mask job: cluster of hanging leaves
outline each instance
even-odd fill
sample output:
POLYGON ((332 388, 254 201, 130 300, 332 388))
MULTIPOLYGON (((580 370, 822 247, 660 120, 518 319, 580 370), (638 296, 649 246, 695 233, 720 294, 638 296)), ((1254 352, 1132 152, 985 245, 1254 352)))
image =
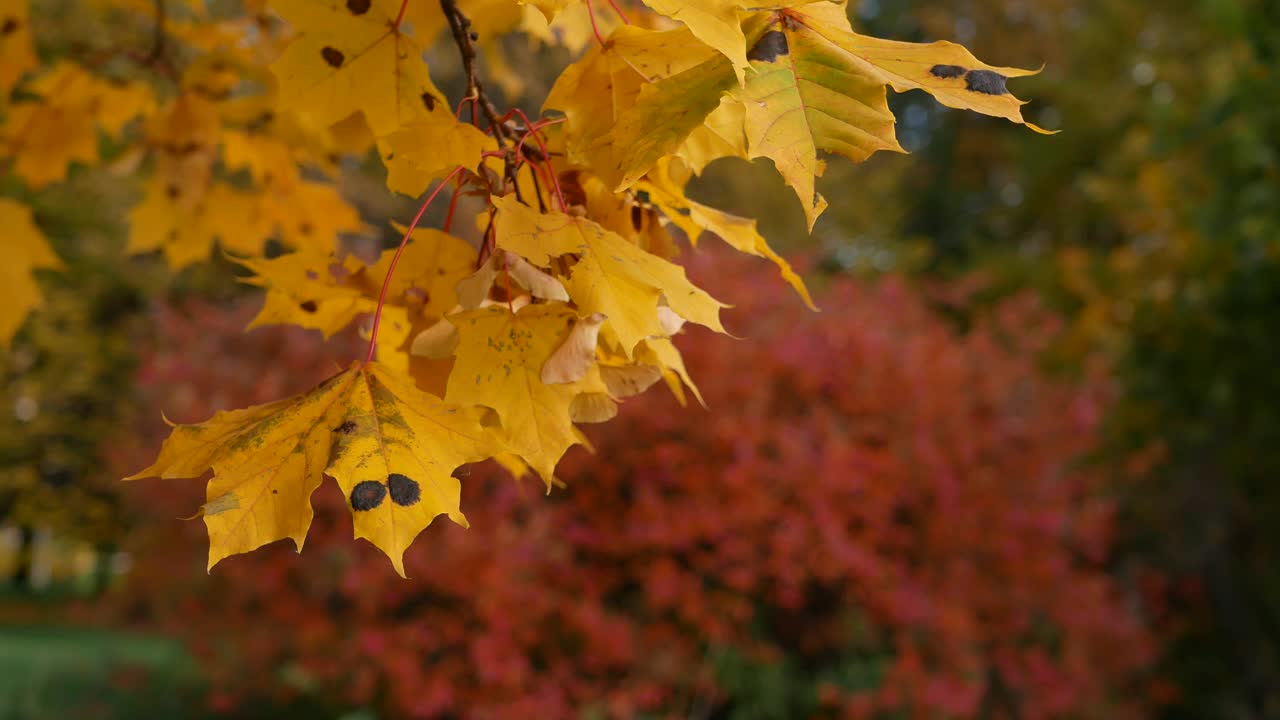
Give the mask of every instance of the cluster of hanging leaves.
MULTIPOLYGON (((201 511, 211 537, 209 563, 289 537, 300 549, 312 520, 310 497, 327 474, 342 486, 357 532, 383 550, 401 574, 404 549, 440 513, 465 526, 457 468, 493 456, 517 473, 533 471, 551 488, 560 456, 584 439, 575 424, 609 420, 622 400, 664 379, 677 395, 700 397, 671 338, 689 321, 722 333, 721 302, 691 283, 679 263, 677 239, 713 235, 743 252, 771 259, 807 304, 813 305, 800 277, 769 246, 751 221, 687 199, 685 184, 716 158, 769 158, 802 203, 810 228, 828 203, 813 188, 828 152, 859 162, 878 150, 900 151, 886 90, 924 89, 945 104, 1027 124, 1005 81, 1030 71, 986 65, 953 43, 912 44, 859 35, 849 24, 845 3, 826 0, 646 0, 636 3, 577 0, 275 0, 247 3, 239 14, 216 14, 202 2, 105 0, 96 11, 154 26, 149 48, 106 48, 90 57, 37 64, 26 2, 0 0, 0 90, 7 99, 0 124, 0 160, 31 192, 64 179, 72 166, 105 163, 118 173, 145 178, 141 201, 128 212, 128 252, 161 252, 174 269, 206 259, 216 245, 247 268, 267 299, 252 325, 289 323, 329 334, 370 317, 368 355, 304 394, 175 428, 155 463, 132 477, 189 478, 214 470, 201 511), (338 238, 365 226, 332 183, 338 158, 377 149, 391 191, 417 198, 433 188, 417 217, 447 188, 453 197, 442 229, 406 227, 401 247, 368 264, 344 252, 338 238), (502 68, 502 36, 518 33, 585 52, 559 76, 539 113, 496 108, 480 77, 480 59, 502 68), (457 46, 465 79, 465 96, 448 98, 433 82, 423 57, 436 40, 457 46), (454 223, 474 222, 481 237, 475 245, 452 233, 454 223), (460 195, 483 205, 476 217, 454 218, 460 195), (268 239, 292 250, 282 256, 263 255, 268 239)), ((0 310, 0 334, 6 341, 40 297, 30 271, 59 267, 28 207, 0 198, 6 245, 20 246, 4 273, 16 298, 0 310)))

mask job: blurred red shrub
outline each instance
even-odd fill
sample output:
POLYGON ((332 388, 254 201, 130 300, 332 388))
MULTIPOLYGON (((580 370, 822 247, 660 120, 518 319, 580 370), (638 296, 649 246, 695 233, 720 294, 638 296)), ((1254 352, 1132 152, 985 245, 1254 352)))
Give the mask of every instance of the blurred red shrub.
MULTIPOLYGON (((327 486, 316 494, 316 523, 301 557, 281 547, 230 560, 205 576, 203 526, 172 521, 201 502, 202 482, 150 481, 129 485, 136 506, 152 513, 131 545, 138 561, 123 607, 135 622, 180 633, 207 662, 221 704, 242 694, 314 689, 341 702, 374 703, 400 715, 493 718, 570 718, 593 706, 604 716, 629 717, 645 709, 682 717, 712 706, 728 717, 796 716, 872 717, 897 708, 911 717, 1121 717, 1142 715, 1139 682, 1155 648, 1107 569, 1112 513, 1098 479, 1076 462, 1090 447, 1108 392, 1099 376, 1064 386, 1046 380, 1033 359, 1057 328, 1055 320, 1026 298, 1006 303, 959 335, 897 278, 870 287, 839 279, 821 295, 822 314, 810 314, 766 268, 713 255, 696 264, 719 296, 737 302, 733 327, 745 342, 692 334, 680 341, 712 412, 680 408, 662 387, 628 402, 618 420, 589 430, 597 453, 574 453, 560 468, 569 488, 546 499, 535 481, 516 483, 485 466, 463 480, 470 531, 442 522, 430 527, 406 558, 410 581, 401 581, 372 547, 354 543, 341 497, 327 486), (771 689, 740 675, 787 667, 787 687, 771 689)), ((315 383, 355 349, 290 331, 239 333, 249 314, 197 307, 178 318, 166 310, 158 317, 156 347, 141 376, 147 393, 176 420, 198 419, 221 407, 264 401, 315 383)), ((149 451, 121 442, 116 449, 130 471, 149 451)))

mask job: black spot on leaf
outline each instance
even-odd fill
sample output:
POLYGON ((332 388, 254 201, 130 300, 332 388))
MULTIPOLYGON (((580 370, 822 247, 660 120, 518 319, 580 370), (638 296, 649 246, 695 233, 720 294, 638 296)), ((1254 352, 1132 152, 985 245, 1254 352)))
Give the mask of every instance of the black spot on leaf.
POLYGON ((387 493, 387 487, 378 481, 362 481, 351 490, 350 502, 353 509, 357 511, 366 511, 374 509, 381 505, 387 493))
POLYGON ((20 26, 19 20, 15 18, 6 18, 0 28, 0 36, 7 36, 17 31, 20 26))
POLYGON ((967 69, 961 66, 955 65, 936 64, 929 70, 930 74, 936 77, 946 79, 957 78, 965 75, 967 69))
POLYGON ((1001 95, 1009 93, 1006 87, 1007 78, 1002 74, 987 70, 971 70, 966 75, 966 89, 983 94, 994 95, 1001 95))
POLYGON ((785 56, 789 54, 789 46, 787 38, 783 32, 776 30, 770 30, 763 35, 747 54, 748 60, 772 63, 780 56, 785 56))
POLYGON ((438 101, 438 99, 429 92, 422 92, 421 98, 425 106, 429 112, 434 110, 435 106, 438 101))
POLYGON ((407 507, 416 504, 420 499, 420 487, 418 483, 405 475, 393 472, 388 478, 387 484, 389 488, 392 501, 398 505, 407 507))
POLYGON ((316 302, 312 300, 308 300, 300 304, 300 309, 308 313, 314 313, 318 311, 318 306, 316 302))
POLYGON ((340 425, 333 431, 342 434, 352 434, 356 429, 356 423, 349 420, 340 425))
POLYGON ((371 6, 371 0, 347 0, 346 5, 347 9, 354 15, 359 16, 367 13, 371 6))
POLYGON ((345 60, 344 54, 335 48, 327 46, 321 50, 321 54, 325 62, 334 68, 340 68, 345 60))

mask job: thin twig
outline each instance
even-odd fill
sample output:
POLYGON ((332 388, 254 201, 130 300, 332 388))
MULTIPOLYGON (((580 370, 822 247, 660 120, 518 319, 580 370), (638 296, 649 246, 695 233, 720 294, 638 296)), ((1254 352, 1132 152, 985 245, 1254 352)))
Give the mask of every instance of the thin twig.
POLYGON ((143 61, 143 65, 152 65, 161 60, 165 53, 167 8, 166 0, 155 0, 156 12, 156 20, 152 47, 150 52, 143 61))
POLYGON ((476 66, 477 53, 474 46, 470 20, 458 9, 456 0, 440 0, 442 10, 449 23, 453 38, 459 50, 467 82, 466 98, 474 98, 474 104, 479 107, 488 122, 495 137, 504 145, 509 139, 505 128, 499 119, 498 112, 485 93, 483 85, 479 78, 476 66))

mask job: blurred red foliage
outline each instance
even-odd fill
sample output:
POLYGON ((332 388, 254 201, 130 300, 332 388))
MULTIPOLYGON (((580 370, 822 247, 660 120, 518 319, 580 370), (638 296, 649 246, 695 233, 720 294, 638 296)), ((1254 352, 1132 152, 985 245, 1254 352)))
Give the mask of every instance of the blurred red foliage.
MULTIPOLYGON (((1113 514, 1100 478, 1077 461, 1089 449, 1109 392, 1101 374, 1065 385, 1047 381, 1034 358, 1058 327, 1031 299, 1010 300, 958 334, 903 281, 891 278, 872 286, 838 279, 820 295, 824 313, 812 314, 764 267, 712 254, 693 263, 716 294, 739 304, 730 317, 740 342, 693 332, 679 342, 712 410, 681 408, 662 387, 627 402, 618 420, 588 429, 597 453, 574 452, 560 467, 569 487, 545 498, 537 481, 513 482, 492 467, 478 467, 463 482, 470 531, 440 521, 427 530, 405 558, 410 581, 400 580, 377 550, 354 542, 341 496, 327 485, 316 495, 316 522, 301 557, 281 545, 227 561, 205 576, 203 525, 173 521, 202 502, 202 482, 149 480, 130 484, 131 504, 150 516, 129 544, 137 563, 118 617, 180 634, 207 663, 220 705, 247 694, 318 688, 327 696, 417 717, 569 718, 592 706, 612 718, 653 710, 685 717, 694 704, 727 707, 728 695, 709 658, 726 647, 758 663, 782 659, 811 671, 815 713, 823 717, 871 717, 896 708, 913 717, 1134 717, 1143 715, 1142 679, 1156 648, 1107 566, 1113 514), (829 672, 854 650, 881 659, 880 672, 860 689, 829 672)), ((161 310, 141 381, 147 395, 175 421, 198 420, 217 409, 270 400, 313 384, 355 353, 354 337, 324 346, 312 334, 270 329, 241 334, 249 308, 229 312, 193 304, 184 311, 161 310)), ((132 472, 153 451, 164 429, 156 423, 155 436, 115 443, 120 468, 132 472)))

